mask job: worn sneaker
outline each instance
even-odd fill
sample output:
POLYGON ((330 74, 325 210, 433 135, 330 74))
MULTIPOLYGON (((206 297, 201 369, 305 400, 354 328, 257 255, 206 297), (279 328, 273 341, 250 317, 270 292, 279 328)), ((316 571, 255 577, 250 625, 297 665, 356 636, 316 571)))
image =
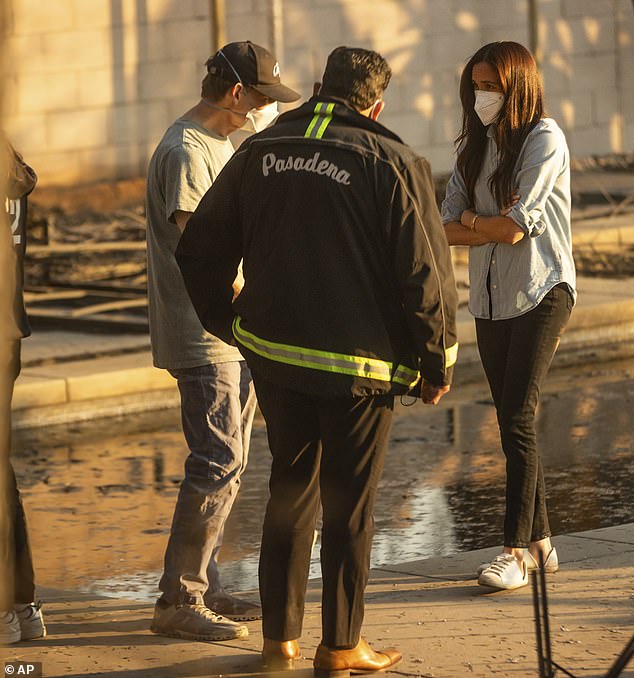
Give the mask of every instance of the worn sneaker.
POLYGON ((159 600, 156 604, 153 619, 150 630, 156 634, 185 639, 214 641, 229 640, 246 637, 248 633, 247 627, 217 614, 202 604, 170 605, 159 600))
POLYGON ((528 571, 524 562, 518 560, 511 554, 502 553, 493 560, 486 569, 483 570, 478 579, 478 584, 480 585, 498 589, 504 589, 508 590, 518 588, 528 584, 528 571))
POLYGON ((33 602, 31 603, 14 605, 14 609, 18 617, 21 631, 21 640, 31 640, 46 636, 46 628, 43 619, 40 602, 33 602))
POLYGON ((204 597, 204 602, 207 607, 216 613, 234 621, 252 621, 262 619, 262 610, 259 604, 244 600, 236 597, 223 590, 211 593, 207 593, 204 597))
POLYGON ((5 612, 0 611, 0 645, 6 645, 16 643, 21 640, 21 636, 20 623, 17 615, 12 609, 11 611, 5 612))
MULTIPOLYGON (((555 547, 553 547, 548 554, 544 562, 544 572, 549 573, 557 572, 559 568, 558 555, 555 547)), ((524 559, 528 570, 539 570, 539 562, 527 549, 524 554, 524 559)))

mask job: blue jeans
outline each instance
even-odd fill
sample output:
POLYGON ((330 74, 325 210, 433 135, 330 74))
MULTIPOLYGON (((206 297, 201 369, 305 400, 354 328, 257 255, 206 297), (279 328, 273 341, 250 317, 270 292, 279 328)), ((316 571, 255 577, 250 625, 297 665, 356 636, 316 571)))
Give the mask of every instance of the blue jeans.
POLYGON ((224 527, 240 485, 241 476, 247 466, 249 443, 256 401, 250 372, 244 360, 169 371, 177 380, 181 398, 181 410, 183 430, 190 453, 185 462, 185 476, 180 488, 165 556, 164 572, 159 584, 163 600, 170 604, 202 603, 206 591, 214 592, 221 588, 218 571, 217 556, 222 542, 224 527))
POLYGON ((476 319, 478 348, 496 408, 502 446, 506 459, 506 507, 504 527, 504 547, 527 548, 529 543, 551 536, 546 505, 546 493, 542 463, 537 444, 535 421, 541 386, 546 376, 571 312, 573 300, 564 284, 552 288, 537 307, 522 316, 504 320, 476 319))

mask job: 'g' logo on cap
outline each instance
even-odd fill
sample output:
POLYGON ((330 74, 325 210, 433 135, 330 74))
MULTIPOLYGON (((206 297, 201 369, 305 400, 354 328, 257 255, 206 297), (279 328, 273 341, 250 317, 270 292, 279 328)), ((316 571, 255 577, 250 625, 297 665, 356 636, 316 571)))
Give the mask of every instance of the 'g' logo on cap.
POLYGON ((273 76, 275 77, 279 77, 280 75, 280 71, 279 62, 276 62, 273 68, 273 76))

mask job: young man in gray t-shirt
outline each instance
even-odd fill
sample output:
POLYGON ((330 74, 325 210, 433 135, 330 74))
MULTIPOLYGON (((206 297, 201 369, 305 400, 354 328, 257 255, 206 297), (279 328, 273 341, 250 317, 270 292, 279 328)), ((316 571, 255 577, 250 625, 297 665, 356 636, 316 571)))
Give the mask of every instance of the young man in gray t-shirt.
MULTIPOLYGON (((280 83, 279 66, 268 50, 249 42, 229 43, 208 60, 200 101, 172 124, 157 147, 149 164, 147 182, 147 232, 149 319, 154 366, 168 370, 177 381, 181 398, 182 425, 189 450, 165 556, 164 572, 159 584, 162 594, 156 605, 151 630, 163 635, 203 640, 225 640, 247 636, 249 630, 239 622, 261 618, 260 606, 232 596, 221 588, 216 561, 225 525, 247 462, 250 433, 256 404, 250 372, 239 350, 206 332, 195 313, 173 255, 184 226, 234 150, 227 135, 243 127, 257 109, 258 121, 275 101, 294 102, 300 96, 280 83)), ((240 283, 236 281, 235 290, 239 294, 240 283)))

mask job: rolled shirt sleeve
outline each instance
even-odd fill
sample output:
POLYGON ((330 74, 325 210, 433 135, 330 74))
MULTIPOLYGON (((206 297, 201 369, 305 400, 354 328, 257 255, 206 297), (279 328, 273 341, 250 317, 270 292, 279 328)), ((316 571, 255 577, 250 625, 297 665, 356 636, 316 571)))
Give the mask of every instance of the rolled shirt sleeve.
POLYGON ((462 212, 470 207, 466 186, 461 174, 456 167, 453 172, 448 182, 444 199, 441 208, 441 218, 443 225, 452 221, 460 222, 461 218, 462 212))
POLYGON ((519 201, 512 207, 508 215, 529 237, 539 237, 544 231, 548 222, 544 217, 544 209, 547 201, 552 194, 557 180, 568 167, 568 154, 566 142, 562 132, 558 127, 539 126, 527 138, 525 152, 516 176, 516 192, 520 197, 519 201))

